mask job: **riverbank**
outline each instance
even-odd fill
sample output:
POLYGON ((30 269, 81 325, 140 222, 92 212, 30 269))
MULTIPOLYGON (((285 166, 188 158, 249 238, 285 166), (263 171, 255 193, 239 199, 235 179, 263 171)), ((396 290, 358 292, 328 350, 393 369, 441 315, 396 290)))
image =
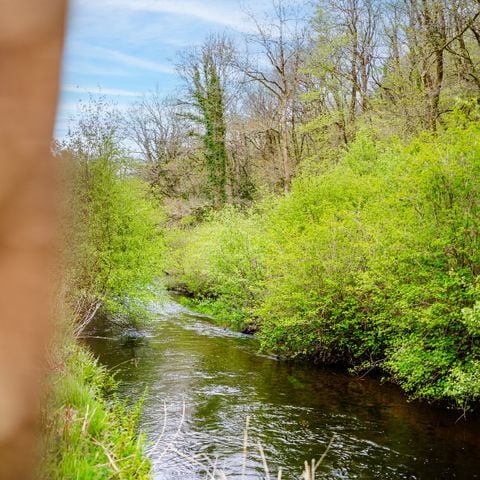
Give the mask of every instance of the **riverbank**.
POLYGON ((245 469, 245 479, 266 478, 263 461, 258 449, 261 445, 272 478, 276 478, 281 466, 284 478, 297 478, 303 469, 305 460, 320 459, 331 441, 332 445, 315 478, 363 478, 389 480, 404 478, 427 480, 434 478, 474 478, 480 467, 480 460, 477 455, 480 438, 479 419, 469 414, 466 421, 458 421, 459 413, 418 402, 407 402, 406 396, 394 385, 381 383, 377 379, 344 374, 338 369, 313 367, 305 362, 284 362, 258 352, 258 340, 250 335, 244 335, 218 326, 203 315, 179 305, 176 298, 156 307, 155 320, 141 328, 141 338, 127 342, 121 331, 103 320, 93 324, 85 340, 102 364, 115 371, 119 384, 118 396, 135 400, 147 389, 139 426, 146 435, 150 453, 155 479, 205 479, 216 469, 218 477, 238 478, 245 469), (247 417, 250 425, 246 458, 244 452, 244 436, 247 417))
POLYGON ((478 286, 480 267, 480 125, 456 112, 440 132, 422 135, 406 143, 392 140, 386 145, 363 131, 338 163, 296 178, 290 194, 261 200, 248 209, 227 207, 192 227, 180 226, 170 231, 167 286, 188 292, 195 300, 195 308, 228 322, 229 326, 239 330, 256 330, 263 350, 288 358, 308 359, 318 364, 339 364, 363 373, 376 369, 414 398, 444 402, 462 411, 474 408, 480 399, 480 290, 478 286))
POLYGON ((116 383, 110 372, 100 365, 86 346, 80 344, 73 336, 73 328, 68 324, 62 326, 61 338, 57 343, 50 361, 51 375, 48 394, 43 413, 42 465, 39 477, 43 480, 131 479, 150 480, 150 461, 145 455, 145 438, 137 429, 142 403, 139 399, 133 408, 129 407, 115 395, 116 383))

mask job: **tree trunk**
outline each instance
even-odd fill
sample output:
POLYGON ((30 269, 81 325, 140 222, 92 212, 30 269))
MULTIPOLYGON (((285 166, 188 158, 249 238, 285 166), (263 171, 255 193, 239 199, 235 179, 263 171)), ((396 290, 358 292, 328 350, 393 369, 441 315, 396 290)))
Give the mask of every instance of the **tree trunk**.
POLYGON ((291 177, 290 166, 289 162, 288 149, 288 132, 287 105, 284 101, 281 108, 281 113, 280 126, 281 130, 280 141, 280 145, 283 165, 284 175, 284 192, 287 193, 290 191, 291 177))

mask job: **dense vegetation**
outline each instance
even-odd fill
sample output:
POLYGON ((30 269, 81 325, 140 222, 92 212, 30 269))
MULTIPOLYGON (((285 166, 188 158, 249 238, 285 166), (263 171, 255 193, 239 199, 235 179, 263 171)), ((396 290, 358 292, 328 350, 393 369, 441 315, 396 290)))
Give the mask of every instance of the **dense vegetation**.
POLYGON ((168 285, 185 290, 201 308, 239 328, 256 330, 264 348, 286 357, 304 357, 320 363, 347 365, 357 371, 379 369, 415 397, 446 400, 464 410, 475 404, 480 396, 478 308, 479 243, 478 176, 480 163, 478 114, 480 51, 480 12, 476 0, 429 1, 321 0, 305 24, 305 7, 285 1, 274 2, 274 9, 267 19, 253 18, 256 31, 245 36, 246 52, 226 36, 208 37, 202 46, 183 54, 178 65, 186 88, 180 102, 159 101, 157 96, 146 97, 127 122, 131 136, 145 155, 143 174, 165 206, 174 227, 169 231, 168 285), (209 184, 212 147, 223 153, 222 202, 209 184), (210 128, 211 112, 224 111, 216 116, 217 134, 210 128), (199 94, 210 110, 199 108, 199 94))
MULTIPOLYGON (((305 23, 306 6, 278 0, 267 20, 251 19, 256 31, 239 39, 217 34, 179 56, 177 68, 185 89, 174 99, 148 94, 124 116, 101 100, 86 106, 77 127, 56 147, 57 159, 67 166, 65 228, 65 295, 75 333, 82 331, 99 311, 116 322, 137 323, 148 316, 146 307, 162 277, 168 287, 185 290, 199 307, 234 327, 256 332, 264 349, 288 358, 306 358, 317 363, 345 365, 360 373, 377 369, 404 388, 412 397, 446 401, 465 411, 480 400, 480 121, 480 11, 475 0, 399 0, 386 3, 376 0, 322 0, 305 23)), ((144 478, 150 468, 135 437, 136 409, 125 415, 121 402, 105 402, 102 385, 111 381, 83 349, 71 341, 59 353, 56 398, 50 416, 48 478, 76 478, 71 471, 86 472, 99 463, 107 479, 119 466, 128 478, 144 478)))
POLYGON ((479 293, 478 282, 480 263, 478 240, 480 221, 480 128, 477 109, 469 113, 469 121, 460 108, 437 134, 424 134, 406 143, 376 141, 364 130, 344 152, 340 161, 327 167, 320 175, 298 175, 289 196, 267 199, 245 211, 233 208, 222 210, 194 229, 179 229, 171 239, 175 253, 172 258, 170 283, 194 294, 208 311, 219 314, 241 326, 250 323, 257 329, 264 348, 288 357, 308 357, 324 363, 339 363, 364 370, 379 366, 415 397, 453 400, 461 409, 478 400, 480 393, 479 293))
POLYGON ((66 216, 66 259, 69 303, 85 325, 99 309, 105 314, 130 322, 139 320, 147 314, 146 303, 154 297, 153 285, 161 272, 163 245, 163 234, 161 228, 163 217, 160 207, 150 194, 147 185, 140 179, 130 174, 133 161, 121 146, 119 138, 119 120, 116 112, 100 100, 85 107, 78 125, 64 144, 59 146, 58 155, 63 158, 68 168, 67 182, 68 200, 66 216))
POLYGON ((248 34, 218 34, 207 37, 201 44, 181 52, 175 62, 183 87, 170 97, 162 98, 158 92, 148 94, 125 116, 125 136, 133 143, 141 161, 136 172, 148 181, 172 219, 183 222, 199 220, 210 208, 219 209, 226 203, 245 207, 269 194, 288 192, 293 179, 309 166, 312 174, 339 160, 344 149, 354 142, 359 131, 365 128, 387 143, 392 135, 407 140, 425 130, 436 131, 458 100, 477 98, 480 91, 480 17, 477 0, 395 0, 387 2, 376 0, 320 0, 312 9, 309 2, 274 0, 268 14, 250 18, 252 29, 248 34))
POLYGON ((150 461, 145 456, 145 441, 143 435, 138 436, 137 425, 141 404, 129 407, 114 396, 115 381, 105 369, 97 364, 91 353, 73 340, 71 329, 71 320, 65 320, 61 348, 57 350, 52 362, 55 366, 51 380, 52 386, 44 419, 43 458, 40 478, 47 480, 128 478, 145 479, 150 478, 150 461))

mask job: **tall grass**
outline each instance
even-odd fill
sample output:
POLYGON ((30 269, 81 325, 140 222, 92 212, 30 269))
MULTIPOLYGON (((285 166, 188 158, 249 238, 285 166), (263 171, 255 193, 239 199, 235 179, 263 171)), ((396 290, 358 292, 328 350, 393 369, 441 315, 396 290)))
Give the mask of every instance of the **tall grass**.
POLYGON ((115 396, 115 382, 111 375, 97 362, 89 351, 74 340, 72 333, 72 327, 64 326, 61 340, 52 355, 51 362, 52 373, 50 387, 43 414, 43 423, 42 462, 39 475, 40 480, 48 480, 137 479, 141 480, 150 478, 151 465, 145 454, 145 436, 138 433, 137 427, 141 406, 141 401, 133 407, 129 407, 115 396))

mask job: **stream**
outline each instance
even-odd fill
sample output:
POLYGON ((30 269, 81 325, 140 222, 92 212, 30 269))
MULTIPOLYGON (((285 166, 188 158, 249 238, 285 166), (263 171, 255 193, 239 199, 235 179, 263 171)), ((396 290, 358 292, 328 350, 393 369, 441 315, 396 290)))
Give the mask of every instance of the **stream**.
POLYGON ((206 317, 190 311, 172 300, 156 309, 156 320, 141 332, 124 332, 98 318, 90 328, 86 342, 102 363, 117 374, 120 396, 137 402, 146 392, 140 427, 146 433, 156 479, 207 479, 207 473, 220 468, 228 478, 245 479, 267 478, 258 444, 262 445, 272 480, 277 477, 278 469, 282 467, 283 479, 300 478, 305 460, 319 459, 331 441, 331 446, 318 470, 316 478, 339 479, 480 479, 480 420, 472 418, 457 420, 460 414, 416 402, 409 403, 403 393, 395 386, 381 383, 376 379, 350 376, 341 371, 285 362, 258 353, 258 344, 254 337, 229 331, 213 325, 206 317), (246 418, 249 418, 247 455, 245 462, 243 446, 246 418))

